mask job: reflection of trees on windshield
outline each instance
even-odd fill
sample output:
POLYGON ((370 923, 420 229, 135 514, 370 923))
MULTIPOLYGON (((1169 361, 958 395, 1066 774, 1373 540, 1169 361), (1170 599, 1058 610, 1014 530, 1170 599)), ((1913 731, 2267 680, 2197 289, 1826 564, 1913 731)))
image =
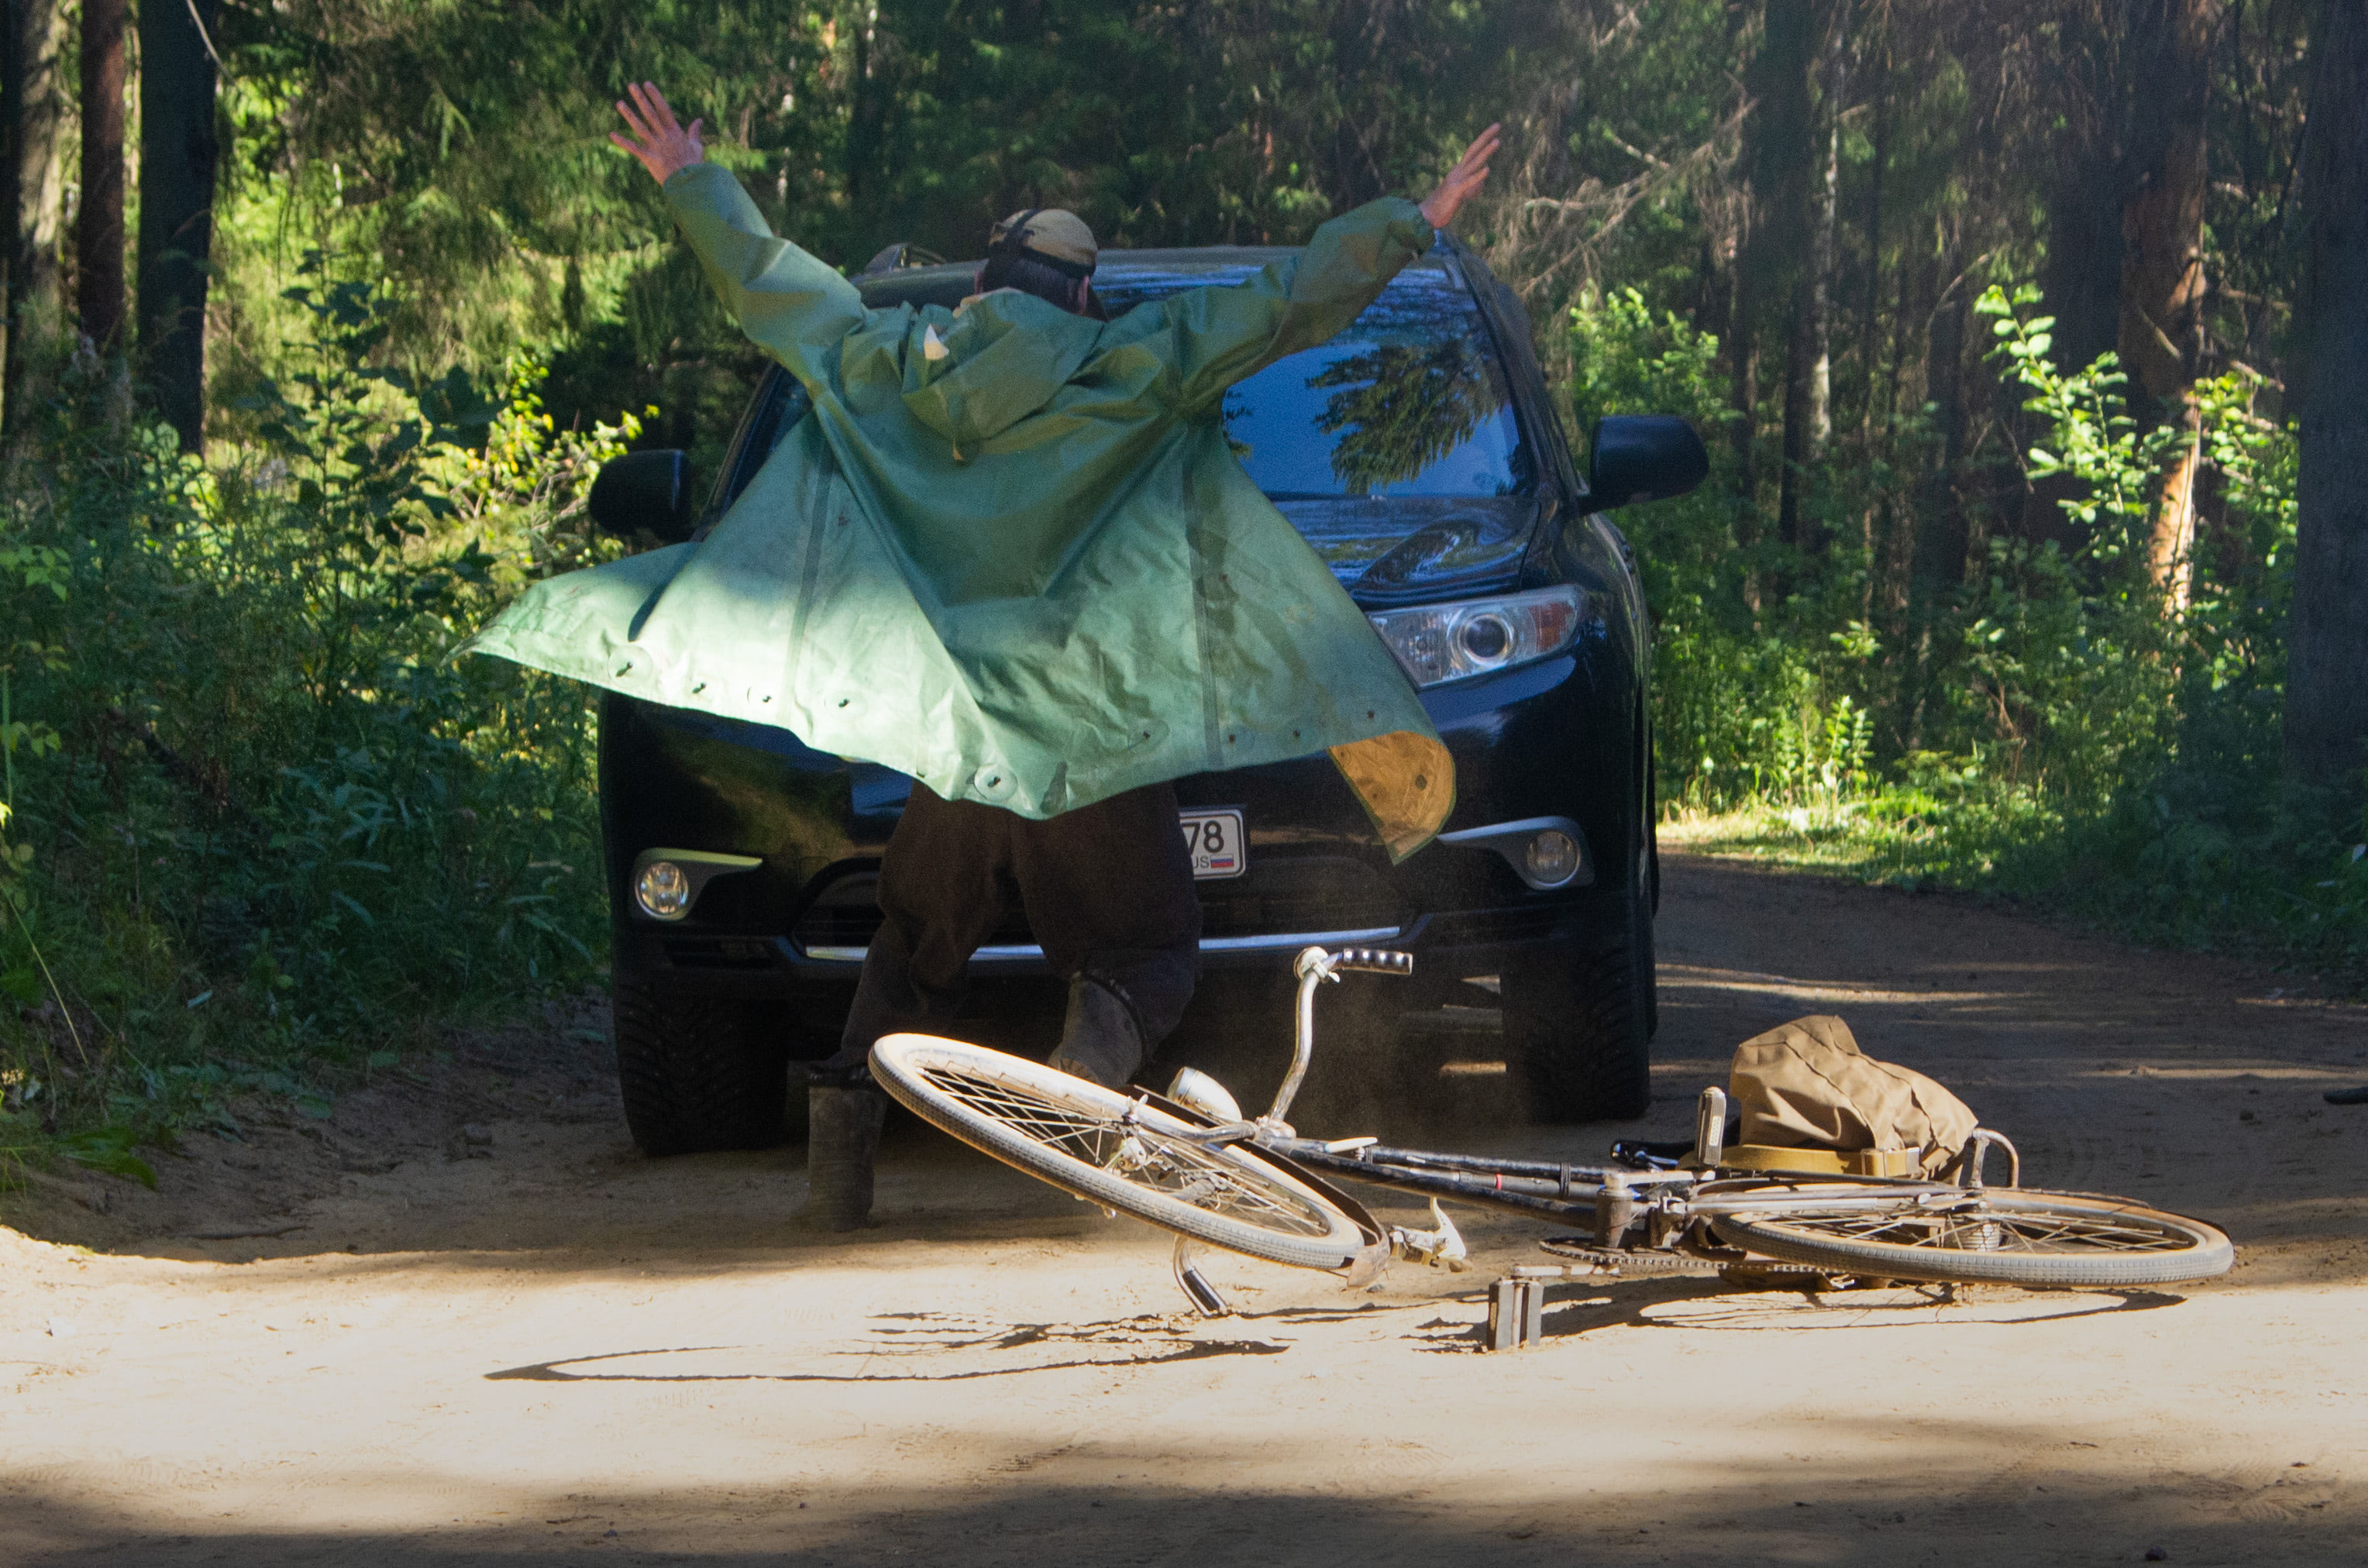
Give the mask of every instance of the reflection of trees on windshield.
POLYGON ((1483 355, 1468 341, 1460 337, 1424 346, 1386 345, 1334 361, 1306 383, 1313 390, 1334 390, 1315 426, 1337 439, 1330 455, 1332 471, 1349 494, 1361 494, 1410 480, 1469 439, 1486 420, 1503 406, 1504 397, 1483 355))

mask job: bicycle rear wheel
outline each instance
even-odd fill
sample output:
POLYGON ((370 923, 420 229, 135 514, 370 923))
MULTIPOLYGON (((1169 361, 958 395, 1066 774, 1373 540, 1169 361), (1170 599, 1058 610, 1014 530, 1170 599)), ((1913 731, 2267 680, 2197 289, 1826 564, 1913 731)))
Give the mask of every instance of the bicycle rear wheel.
POLYGON ((1034 1062, 970 1044, 920 1034, 886 1036, 871 1049, 873 1075, 896 1100, 950 1135, 1076 1196, 1208 1244, 1280 1264, 1326 1270, 1352 1268, 1369 1261, 1379 1243, 1331 1199, 1251 1146, 1207 1146, 1182 1135, 1199 1129, 1165 1110, 1034 1062))
POLYGON ((1839 1274, 1932 1283, 1990 1283, 2046 1287, 2132 1287, 2194 1280, 2225 1273, 2235 1261, 2229 1239, 2211 1225, 2112 1198, 2019 1189, 1964 1189, 1956 1193, 1922 1187, 1894 1199, 1870 1195, 1863 1202, 1827 1203, 1790 1210, 1758 1208, 1710 1214, 1712 1228, 1721 1240, 1760 1256, 1839 1274))

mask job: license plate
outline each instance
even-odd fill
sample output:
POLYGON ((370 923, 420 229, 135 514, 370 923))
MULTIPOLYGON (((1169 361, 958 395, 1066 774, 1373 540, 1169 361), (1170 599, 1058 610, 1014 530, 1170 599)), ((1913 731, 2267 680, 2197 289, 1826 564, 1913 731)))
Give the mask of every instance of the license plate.
POLYGON ((1239 808, 1220 809, 1191 809, 1179 812, 1179 824, 1197 880, 1223 879, 1242 876, 1247 869, 1247 848, 1243 812, 1239 808))

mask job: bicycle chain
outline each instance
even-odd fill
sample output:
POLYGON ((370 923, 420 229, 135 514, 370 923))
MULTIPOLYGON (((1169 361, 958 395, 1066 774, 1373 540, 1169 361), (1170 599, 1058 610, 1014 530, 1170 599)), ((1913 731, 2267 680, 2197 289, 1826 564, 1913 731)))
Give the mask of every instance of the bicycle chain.
POLYGON ((1719 1263, 1670 1252, 1641 1252, 1600 1247, 1581 1237, 1554 1237, 1540 1242, 1540 1249, 1553 1256, 1584 1263, 1608 1272, 1625 1274, 1672 1275, 1689 1273, 1715 1274, 1723 1267, 1719 1263))
POLYGON ((1581 1262, 1612 1274, 1668 1277, 1690 1274, 1717 1276, 1738 1271, 1757 1275, 1824 1275, 1821 1269, 1740 1254, 1729 1260, 1699 1257, 1673 1252, 1628 1250, 1600 1247, 1588 1239, 1575 1236, 1549 1238, 1540 1243, 1541 1250, 1556 1256, 1581 1262))

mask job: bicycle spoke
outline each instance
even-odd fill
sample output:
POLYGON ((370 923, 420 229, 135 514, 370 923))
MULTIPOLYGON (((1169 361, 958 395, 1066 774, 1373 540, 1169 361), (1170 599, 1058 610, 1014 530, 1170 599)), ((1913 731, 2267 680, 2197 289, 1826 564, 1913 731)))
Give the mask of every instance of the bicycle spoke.
POLYGON ((1081 1110, 1021 1085, 946 1067, 924 1068, 926 1080, 946 1095, 1053 1150, 1207 1211, 1227 1214, 1274 1231, 1320 1236, 1330 1233, 1326 1214, 1270 1184, 1247 1178, 1220 1150, 1185 1140, 1164 1137, 1153 1128, 1105 1113, 1081 1110))
POLYGON ((1829 1216, 1791 1215, 1779 1221, 1788 1230, 1850 1241, 1867 1241, 1929 1250, 2038 1253, 2164 1252, 2179 1250, 2188 1243, 2154 1226, 2123 1223, 2107 1215, 2018 1211, 1982 1205, 1969 1209, 1926 1210, 1911 1209, 1829 1216))

